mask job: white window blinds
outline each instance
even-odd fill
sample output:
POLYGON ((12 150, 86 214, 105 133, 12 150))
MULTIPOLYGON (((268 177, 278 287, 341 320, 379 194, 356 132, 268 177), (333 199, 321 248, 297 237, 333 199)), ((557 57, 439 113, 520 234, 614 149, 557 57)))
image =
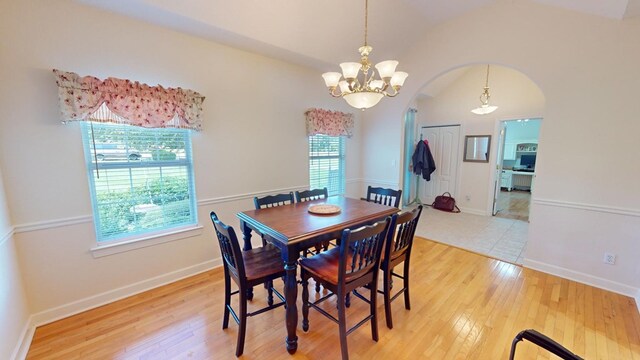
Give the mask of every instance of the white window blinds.
POLYGON ((309 165, 310 187, 312 189, 327 187, 329 195, 345 194, 345 144, 344 137, 338 136, 314 135, 309 137, 309 165))
POLYGON ((168 128, 151 129, 125 125, 82 122, 84 148, 90 186, 96 231, 98 241, 116 240, 197 223, 191 152, 190 131, 182 129, 168 128))

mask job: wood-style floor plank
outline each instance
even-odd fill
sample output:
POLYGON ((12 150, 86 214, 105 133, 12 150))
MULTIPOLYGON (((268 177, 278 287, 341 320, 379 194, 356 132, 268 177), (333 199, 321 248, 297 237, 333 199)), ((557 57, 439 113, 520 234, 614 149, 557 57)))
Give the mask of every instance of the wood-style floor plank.
MULTIPOLYGON (((416 238, 411 265, 411 311, 405 310, 402 296, 392 303, 394 330, 386 329, 382 299, 380 295, 378 310, 380 339, 377 343, 372 340, 370 326, 363 326, 348 337, 350 359, 507 359, 513 337, 521 330, 534 328, 553 338, 586 359, 621 359, 640 360, 640 318, 634 300, 630 298, 423 239, 416 238)), ((221 329, 223 306, 223 273, 219 268, 37 328, 27 359, 234 359, 237 325, 232 320, 227 330, 221 329)), ((304 334, 299 327, 299 351, 291 357, 285 350, 284 308, 279 308, 249 319, 243 359, 318 359, 339 358, 340 350, 336 324, 310 310, 310 331, 304 334)), ((527 342, 521 342, 516 355, 517 360, 556 358, 527 342)), ((368 306, 353 296, 352 306, 347 310, 348 323, 354 324, 367 314, 368 306)), ((258 286, 251 309, 266 305, 266 291, 258 286)), ((324 304, 324 310, 335 313, 335 302, 332 298, 324 304)), ((323 295, 317 294, 310 283, 310 298, 323 295)))

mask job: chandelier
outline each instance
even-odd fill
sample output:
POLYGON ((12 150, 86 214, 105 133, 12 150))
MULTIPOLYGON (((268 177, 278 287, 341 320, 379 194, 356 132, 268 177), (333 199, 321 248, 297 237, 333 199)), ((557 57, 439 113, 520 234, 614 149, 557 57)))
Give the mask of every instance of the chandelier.
POLYGON ((480 96, 481 105, 474 109, 470 111, 473 113, 479 115, 483 115, 491 113, 499 107, 489 105, 489 101, 490 97, 488 84, 489 76, 489 65, 487 65, 487 69, 486 80, 483 92, 480 96))
POLYGON ((375 73, 368 58, 369 55, 372 51, 372 47, 367 44, 368 18, 368 0, 365 0, 365 20, 364 45, 358 49, 361 56, 360 62, 349 62, 341 63, 342 74, 337 72, 329 72, 321 74, 330 93, 334 97, 342 97, 350 106, 363 110, 375 106, 384 96, 393 97, 397 95, 404 82, 408 75, 407 72, 395 71, 399 61, 393 60, 382 61, 374 66, 378 71, 379 79, 375 79, 375 73))

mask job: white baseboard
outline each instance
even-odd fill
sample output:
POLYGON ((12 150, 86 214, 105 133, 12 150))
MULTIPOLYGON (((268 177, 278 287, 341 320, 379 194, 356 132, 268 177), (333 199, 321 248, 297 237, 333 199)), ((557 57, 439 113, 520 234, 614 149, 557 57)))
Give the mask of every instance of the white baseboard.
POLYGON ((10 359, 13 360, 22 360, 26 359, 27 354, 35 332, 35 325, 33 325, 33 316, 30 316, 27 320, 24 326, 13 353, 10 359))
POLYGON ((640 289, 631 286, 588 274, 537 261, 525 258, 523 262, 523 266, 546 273, 554 275, 571 280, 603 289, 634 298, 636 299, 636 305, 638 305, 638 310, 640 311, 639 299, 640 297, 640 289))
POLYGON ((35 327, 50 323, 54 321, 122 299, 145 291, 171 283, 215 268, 222 265, 221 258, 218 258, 161 275, 135 283, 111 290, 66 304, 34 314, 32 316, 31 324, 35 327))

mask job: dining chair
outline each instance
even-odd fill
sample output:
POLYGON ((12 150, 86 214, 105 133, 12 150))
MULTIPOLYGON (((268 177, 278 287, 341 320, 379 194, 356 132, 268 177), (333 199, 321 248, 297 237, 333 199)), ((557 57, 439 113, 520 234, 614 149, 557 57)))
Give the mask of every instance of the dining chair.
POLYGON ((389 229, 380 267, 383 274, 383 289, 377 291, 383 294, 385 311, 386 324, 389 329, 393 328, 391 308, 391 302, 404 293, 405 308, 410 311, 409 274, 409 268, 411 251, 416 229, 423 207, 421 204, 414 210, 401 213, 397 217, 393 228, 389 229), (394 295, 391 295, 392 287, 392 277, 394 276, 403 280, 403 287, 397 291, 394 295), (403 273, 400 275, 394 272, 394 268, 403 263, 403 273))
POLYGON ((326 199, 328 196, 328 191, 326 187, 320 189, 315 189, 300 191, 295 191, 296 202, 303 202, 322 199, 326 199))
MULTIPOLYGON (((275 207, 294 203, 294 195, 292 191, 288 193, 272 195, 268 195, 263 197, 254 197, 254 205, 256 210, 275 207)), ((264 247, 267 243, 265 238, 261 233, 262 243, 264 247)))
MULTIPOLYGON (((326 187, 320 189, 315 189, 300 191, 295 191, 296 203, 304 202, 316 200, 326 199, 328 196, 328 191, 326 187)), ((315 252, 312 254, 317 254, 324 250, 326 251, 331 243, 332 241, 328 240, 314 245, 315 252)), ((302 256, 306 257, 312 253, 309 249, 305 249, 302 256)), ((316 292, 320 292, 320 284, 316 282, 315 288, 316 292)))
POLYGON ((378 331, 376 310, 377 284, 381 254, 388 229, 394 226, 396 215, 371 225, 362 227, 356 230, 345 229, 342 233, 340 246, 300 260, 302 284, 302 312, 303 316, 302 327, 305 332, 309 330, 309 307, 313 308, 338 324, 342 359, 348 359, 347 335, 371 319, 372 340, 378 341, 378 331), (371 305, 369 315, 347 331, 346 324, 346 296, 355 289, 369 284, 372 290, 369 300, 358 294, 358 297, 371 305), (310 277, 321 283, 330 293, 313 302, 309 301, 308 281, 310 277), (330 314, 318 305, 335 294, 337 298, 338 319, 330 314))
POLYGON ((211 212, 210 216, 217 236, 223 260, 225 287, 225 302, 222 329, 228 328, 230 313, 239 326, 236 350, 236 357, 242 356, 244 346, 247 322, 247 318, 281 306, 285 305, 285 298, 278 291, 273 288, 273 279, 284 277, 285 273, 282 263, 280 251, 275 247, 270 245, 242 252, 234 228, 221 222, 215 212, 211 212), (247 312, 247 290, 254 286, 263 283, 268 285, 267 306, 252 312, 247 312), (239 294, 239 314, 237 314, 231 306, 231 296, 239 294), (237 284, 238 290, 231 292, 231 278, 237 284), (282 302, 273 304, 273 292, 282 302))
MULTIPOLYGON (((321 189, 315 189, 300 191, 295 191, 295 198, 297 203, 317 200, 326 199, 328 196, 328 191, 326 187, 321 189)), ((323 250, 327 250, 330 243, 328 239, 327 241, 314 245, 316 254, 323 250)), ((305 256, 309 255, 308 250, 305 252, 305 256)))
POLYGON ((368 186, 367 192, 366 201, 372 202, 389 206, 399 207, 400 202, 401 198, 402 190, 396 190, 378 187, 368 186))
POLYGON ((294 196, 292 191, 287 194, 268 195, 260 198, 258 197, 254 197, 254 205, 256 210, 289 204, 294 204, 294 196))

